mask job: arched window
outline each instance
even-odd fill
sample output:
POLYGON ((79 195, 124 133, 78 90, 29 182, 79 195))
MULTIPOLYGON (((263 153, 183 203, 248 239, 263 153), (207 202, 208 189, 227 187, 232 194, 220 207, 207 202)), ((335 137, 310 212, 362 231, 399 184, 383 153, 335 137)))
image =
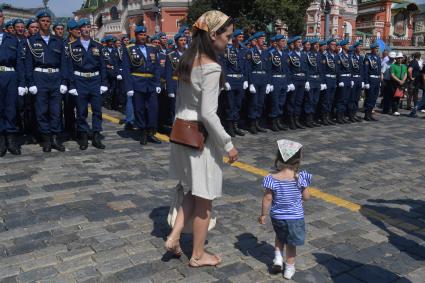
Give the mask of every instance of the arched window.
POLYGON ((114 20, 118 20, 119 18, 118 10, 116 6, 113 6, 110 10, 111 19, 114 20))

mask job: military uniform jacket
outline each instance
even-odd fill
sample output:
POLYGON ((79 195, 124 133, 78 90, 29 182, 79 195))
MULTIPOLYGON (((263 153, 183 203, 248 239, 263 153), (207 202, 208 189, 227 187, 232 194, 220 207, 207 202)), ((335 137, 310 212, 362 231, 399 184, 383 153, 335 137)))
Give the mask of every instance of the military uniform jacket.
POLYGON ((169 52, 166 57, 165 70, 165 75, 167 88, 167 92, 176 94, 177 88, 177 84, 178 80, 177 71, 178 66, 181 56, 177 50, 176 50, 169 52))
POLYGON ((166 63, 167 55, 161 52, 160 53, 161 49, 158 49, 158 57, 160 69, 160 78, 161 84, 166 85, 166 63))
POLYGON ((51 34, 47 45, 39 33, 27 38, 25 49, 26 49, 25 62, 25 72, 28 82, 28 86, 35 86, 34 73, 34 68, 58 68, 59 70, 60 80, 54 83, 66 85, 67 79, 66 74, 67 62, 64 48, 63 39, 55 36, 51 34))
POLYGON ((120 74, 119 67, 120 63, 119 54, 117 49, 113 47, 103 47, 102 49, 103 59, 104 57, 107 72, 107 76, 114 79, 120 74))
POLYGON ((352 81, 351 76, 352 69, 351 60, 349 59, 349 55, 343 52, 342 52, 338 54, 339 60, 339 67, 338 82, 343 82, 346 87, 352 81))
POLYGON ((381 70, 381 60, 379 56, 372 54, 367 54, 364 60, 365 79, 365 83, 368 84, 372 81, 380 80, 381 70))
POLYGON ((247 62, 246 65, 246 71, 248 78, 249 84, 255 84, 261 85, 270 84, 269 80, 270 78, 269 74, 270 70, 270 66, 269 53, 265 51, 260 52, 256 46, 246 52, 245 58, 247 62))
POLYGON ((288 75, 289 71, 288 60, 288 54, 282 51, 280 53, 277 49, 273 49, 269 53, 269 57, 271 68, 270 73, 269 71, 270 76, 270 80, 275 89, 282 88, 286 89, 288 84, 288 75))
MULTIPOLYGON (((102 50, 103 46, 98 42, 91 39, 89 44, 87 52, 79 39, 76 40, 68 44, 69 55, 68 58, 69 64, 70 84, 70 89, 75 89, 75 81, 77 76, 73 73, 76 71, 84 73, 88 73, 99 72, 101 83, 102 86, 106 86, 106 69, 105 60, 103 57, 102 50)), ((79 78, 83 79, 83 77, 78 77, 79 78)), ((89 80, 92 78, 86 78, 89 80)))
POLYGON ((339 73, 339 56, 335 54, 331 54, 330 52, 325 52, 321 57, 321 64, 322 70, 324 74, 325 80, 328 87, 331 86, 336 87, 337 77, 339 73))
POLYGON ((320 67, 320 57, 318 53, 314 51, 309 51, 305 52, 307 59, 307 66, 308 72, 307 70, 308 75, 307 79, 309 82, 312 88, 317 87, 315 88, 320 87, 320 84, 324 83, 323 71, 320 67))
POLYGON ((0 66, 7 67, 13 67, 18 77, 18 84, 21 88, 25 86, 25 79, 24 56, 25 49, 23 44, 19 43, 16 37, 12 36, 9 34, 4 32, 2 42, 0 46, 0 66))
POLYGON ((246 65, 247 61, 244 60, 246 52, 249 50, 244 47, 237 48, 235 45, 231 45, 226 48, 224 55, 220 56, 219 59, 222 69, 224 73, 225 79, 230 85, 232 89, 241 89, 244 81, 248 81, 247 67, 246 65), (236 76, 240 75, 240 78, 232 77, 230 76, 236 76))
POLYGON ((356 53, 352 53, 351 55, 350 53, 349 59, 351 63, 352 67, 352 74, 353 80, 364 82, 364 56, 355 54, 356 53))
POLYGON ((289 66, 289 72, 290 80, 293 81, 306 81, 308 75, 307 58, 305 52, 300 51, 298 55, 296 51, 291 51, 288 53, 288 57, 287 61, 289 66))
POLYGON ((125 87, 126 92, 132 90, 140 92, 154 92, 156 87, 160 87, 160 79, 161 71, 158 53, 156 48, 146 44, 146 50, 147 58, 143 55, 139 45, 130 45, 124 50, 123 59, 123 67, 125 87))

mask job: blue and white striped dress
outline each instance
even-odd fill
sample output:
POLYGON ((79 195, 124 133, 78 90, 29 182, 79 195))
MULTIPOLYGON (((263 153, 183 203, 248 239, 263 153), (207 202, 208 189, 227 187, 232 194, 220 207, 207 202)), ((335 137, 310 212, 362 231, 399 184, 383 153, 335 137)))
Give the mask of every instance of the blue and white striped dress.
POLYGON ((270 213, 271 218, 280 220, 297 219, 304 219, 304 213, 302 203, 302 191, 311 184, 312 175, 304 171, 298 173, 298 178, 290 181, 286 180, 283 181, 273 178, 271 174, 266 176, 263 181, 263 187, 272 191, 273 198, 270 213))

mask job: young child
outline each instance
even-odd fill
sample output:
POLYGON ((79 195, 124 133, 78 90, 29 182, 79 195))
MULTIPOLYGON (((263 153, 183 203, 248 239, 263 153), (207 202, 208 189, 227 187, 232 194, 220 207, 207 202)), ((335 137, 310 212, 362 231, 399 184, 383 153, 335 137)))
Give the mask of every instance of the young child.
POLYGON ((302 144, 288 140, 278 140, 278 148, 279 148, 275 162, 276 173, 267 175, 263 180, 263 184, 265 191, 262 203, 262 212, 258 220, 260 224, 265 224, 266 218, 270 211, 271 221, 276 234, 275 239, 275 256, 273 262, 273 269, 277 272, 281 272, 283 265, 283 246, 286 245, 286 260, 284 274, 284 278, 291 279, 295 273, 295 268, 296 246, 304 245, 305 237, 305 227, 303 205, 303 200, 308 200, 310 196, 307 188, 310 184, 312 175, 304 171, 298 172, 300 166, 302 154, 302 144))

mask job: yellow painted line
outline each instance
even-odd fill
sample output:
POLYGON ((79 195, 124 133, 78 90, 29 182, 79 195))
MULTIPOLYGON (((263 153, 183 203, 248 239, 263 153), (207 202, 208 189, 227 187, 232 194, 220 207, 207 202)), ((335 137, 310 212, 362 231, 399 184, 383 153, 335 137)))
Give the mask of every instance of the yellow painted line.
MULTIPOLYGON (((343 207, 351 211, 355 212, 359 212, 362 207, 358 204, 354 203, 344 199, 322 191, 317 188, 313 187, 309 187, 310 192, 312 196, 322 200, 328 203, 331 203, 340 207, 343 207)), ((235 167, 252 174, 264 177, 270 173, 267 170, 261 169, 245 163, 238 161, 232 164, 231 166, 235 167)), ((102 114, 103 119, 111 122, 117 124, 119 123, 119 119, 116 118, 107 114, 102 114)), ((156 137, 165 142, 169 142, 169 137, 165 135, 157 133, 156 137)), ((224 156, 223 161, 227 163, 229 158, 225 157, 224 156)))

